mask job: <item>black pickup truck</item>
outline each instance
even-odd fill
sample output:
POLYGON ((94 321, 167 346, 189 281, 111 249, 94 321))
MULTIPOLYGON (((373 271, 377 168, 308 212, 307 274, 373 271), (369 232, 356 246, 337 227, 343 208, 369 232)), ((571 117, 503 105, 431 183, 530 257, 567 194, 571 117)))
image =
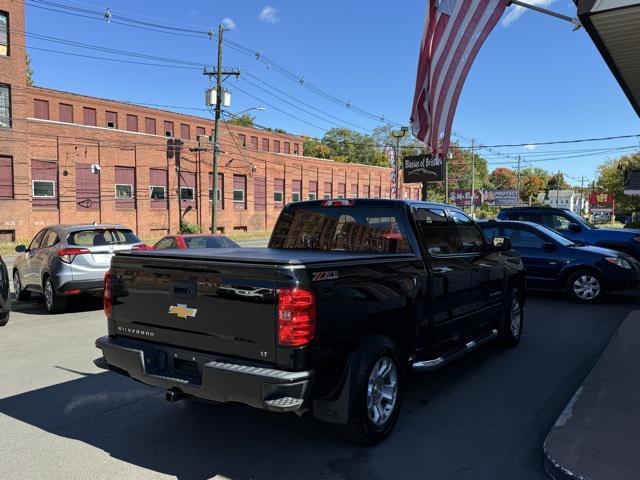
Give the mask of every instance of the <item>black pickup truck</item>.
POLYGON ((496 337, 505 346, 516 346, 522 333, 524 300, 523 266, 517 254, 509 250, 508 239, 496 238, 488 242, 476 224, 459 209, 447 205, 397 200, 342 199, 293 203, 283 209, 267 247, 177 251, 140 251, 116 254, 105 280, 104 310, 108 318, 108 335, 95 341, 103 356, 95 364, 165 390, 168 401, 189 397, 218 402, 236 402, 276 412, 312 412, 316 418, 335 424, 356 443, 373 444, 385 438, 392 430, 400 411, 407 370, 434 370, 496 337))

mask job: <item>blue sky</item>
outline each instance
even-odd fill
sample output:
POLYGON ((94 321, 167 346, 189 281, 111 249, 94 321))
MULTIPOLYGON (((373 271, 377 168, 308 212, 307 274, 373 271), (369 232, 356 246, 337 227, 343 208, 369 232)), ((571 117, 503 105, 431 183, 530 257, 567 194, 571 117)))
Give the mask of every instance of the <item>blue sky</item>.
MULTIPOLYGON (((426 1, 391 2, 380 0, 325 0, 321 2, 292 1, 195 1, 54 0, 70 6, 103 11, 108 7, 116 20, 119 14, 147 21, 200 30, 216 29, 223 20, 232 28, 225 38, 260 52, 320 88, 367 111, 404 124, 409 120, 418 52, 426 1)), ((511 6, 480 52, 468 78, 459 103, 454 125, 465 143, 472 137, 482 144, 490 145, 611 136, 640 133, 640 121, 584 30, 573 32, 570 24, 529 10, 520 15, 511 6)), ((199 71, 121 64, 30 50, 37 85, 107 98, 190 107, 202 107, 204 90, 209 82, 199 71)), ((326 129, 348 122, 368 131, 380 123, 324 99, 253 58, 225 46, 225 65, 246 72, 239 81, 229 80, 235 112, 262 104, 267 110, 256 113, 259 124, 320 137, 326 129), (281 102, 248 82, 256 77, 340 120, 317 118, 281 102), (281 113, 267 103, 286 111, 281 113)), ((27 4, 27 32, 117 49, 211 64, 215 61, 216 41, 160 33, 48 11, 27 4)), ((493 167, 513 162, 513 155, 522 155, 524 164, 565 171, 573 184, 583 175, 590 182, 599 163, 620 153, 594 153, 594 151, 639 145, 637 138, 563 146, 502 148, 484 152, 493 167)), ((28 46, 94 55, 127 58, 29 38, 28 46)), ((575 8, 569 0, 536 0, 562 13, 575 16, 575 8)))

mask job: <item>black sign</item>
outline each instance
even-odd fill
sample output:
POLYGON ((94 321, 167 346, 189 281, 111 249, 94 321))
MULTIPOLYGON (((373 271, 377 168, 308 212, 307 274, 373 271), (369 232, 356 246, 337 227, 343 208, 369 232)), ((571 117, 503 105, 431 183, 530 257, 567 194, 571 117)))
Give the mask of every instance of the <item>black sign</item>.
POLYGON ((441 157, 429 155, 417 155, 415 156, 407 156, 403 157, 403 163, 404 183, 425 182, 439 182, 444 180, 444 162, 441 157))
POLYGON ((625 173, 624 186, 624 194, 629 195, 640 195, 640 170, 630 170, 625 173))

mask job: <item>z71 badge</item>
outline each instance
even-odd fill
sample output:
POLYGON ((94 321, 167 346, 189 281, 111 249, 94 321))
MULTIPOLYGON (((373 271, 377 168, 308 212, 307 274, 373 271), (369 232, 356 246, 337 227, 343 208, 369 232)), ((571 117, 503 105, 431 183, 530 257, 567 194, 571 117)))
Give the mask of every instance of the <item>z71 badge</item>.
POLYGON ((313 281, 319 281, 337 279, 339 276, 338 271, 325 271, 321 272, 315 272, 313 275, 313 281))

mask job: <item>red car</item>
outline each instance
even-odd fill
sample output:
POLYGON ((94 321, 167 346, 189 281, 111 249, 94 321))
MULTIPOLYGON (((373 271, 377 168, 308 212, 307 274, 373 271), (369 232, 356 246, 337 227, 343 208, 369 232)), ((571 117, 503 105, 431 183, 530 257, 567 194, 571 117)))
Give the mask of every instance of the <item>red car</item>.
POLYGON ((186 234, 177 234, 175 235, 169 235, 164 237, 155 244, 152 248, 153 250, 168 249, 185 249, 208 248, 236 248, 241 246, 225 236, 221 235, 186 234))

